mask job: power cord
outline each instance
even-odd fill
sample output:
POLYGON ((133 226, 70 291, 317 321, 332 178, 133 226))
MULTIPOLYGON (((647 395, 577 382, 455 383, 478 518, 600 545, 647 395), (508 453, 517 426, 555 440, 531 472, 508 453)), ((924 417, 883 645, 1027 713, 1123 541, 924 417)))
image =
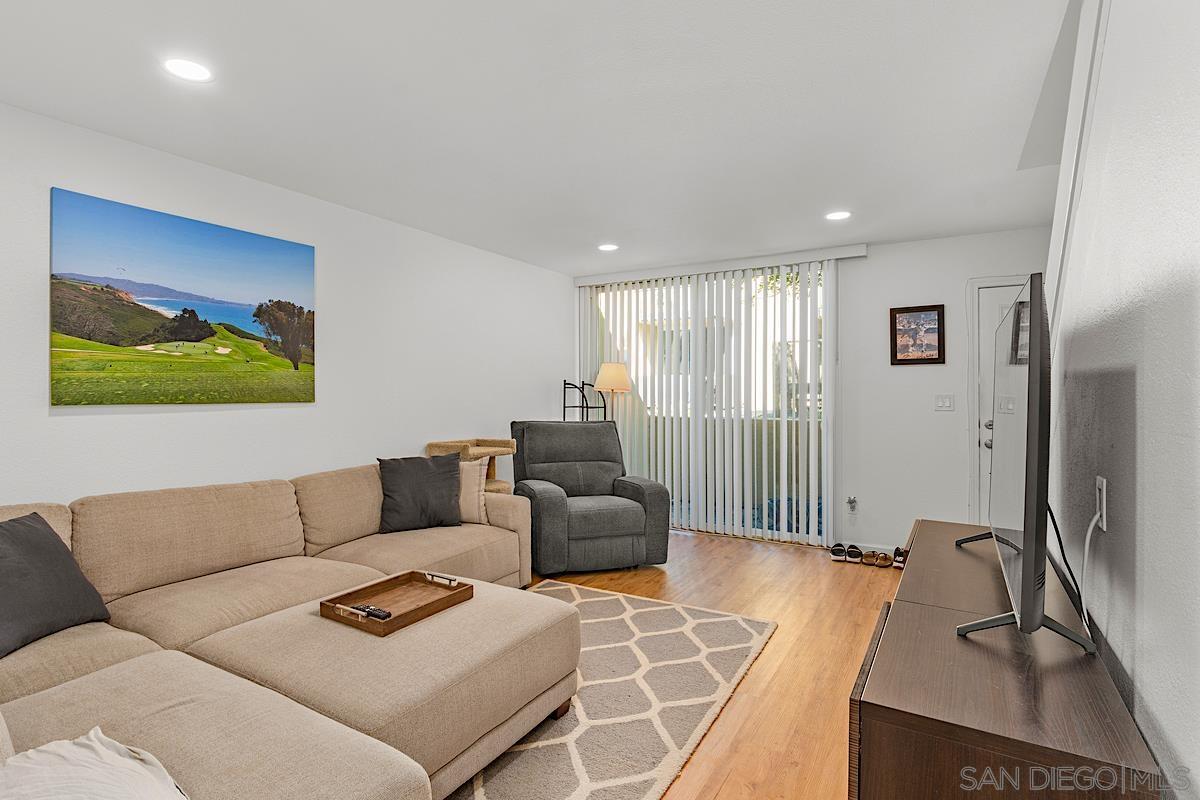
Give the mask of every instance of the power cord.
POLYGON ((1051 506, 1047 505, 1048 514, 1055 532, 1062 561, 1077 596, 1081 594, 1080 585, 1071 567, 1068 559, 1060 529, 1051 506))
POLYGON ((1090 544, 1093 533, 1100 519, 1101 514, 1100 510, 1097 510, 1090 522, 1085 537, 1085 539, 1081 572, 1085 581, 1080 587, 1080 600, 1082 621, 1087 631, 1089 638, 1092 636, 1088 619, 1085 590, 1087 575, 1087 566, 1089 558, 1090 544))

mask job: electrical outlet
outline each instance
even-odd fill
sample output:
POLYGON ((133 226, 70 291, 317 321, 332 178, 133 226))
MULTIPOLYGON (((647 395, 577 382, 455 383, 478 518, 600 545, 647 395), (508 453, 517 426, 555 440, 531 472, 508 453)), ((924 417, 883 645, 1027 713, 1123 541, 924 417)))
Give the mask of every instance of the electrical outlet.
POLYGON ((1102 531, 1107 531, 1107 483, 1106 479, 1100 476, 1096 476, 1095 482, 1096 510, 1099 514, 1098 526, 1102 531))

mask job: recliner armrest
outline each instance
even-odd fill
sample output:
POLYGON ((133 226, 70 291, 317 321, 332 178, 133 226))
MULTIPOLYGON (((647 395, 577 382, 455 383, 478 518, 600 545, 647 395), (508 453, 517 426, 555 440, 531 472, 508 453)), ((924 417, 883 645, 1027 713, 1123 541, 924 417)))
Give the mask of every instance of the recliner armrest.
POLYGON ((633 500, 639 503, 645 511, 646 564, 666 563, 669 538, 670 495, 668 489, 662 484, 647 478, 632 476, 625 476, 615 479, 613 486, 613 493, 618 496, 633 500))
POLYGON ((619 496, 634 500, 645 506, 649 503, 656 502, 666 502, 669 506, 669 492, 666 486, 656 481, 647 478, 635 476, 624 476, 614 480, 613 494, 619 496))
POLYGON ((513 494, 530 499, 531 509, 532 568, 540 575, 555 574, 567 571, 568 557, 567 528, 568 509, 566 492, 556 484, 541 480, 526 480, 517 482, 513 494))

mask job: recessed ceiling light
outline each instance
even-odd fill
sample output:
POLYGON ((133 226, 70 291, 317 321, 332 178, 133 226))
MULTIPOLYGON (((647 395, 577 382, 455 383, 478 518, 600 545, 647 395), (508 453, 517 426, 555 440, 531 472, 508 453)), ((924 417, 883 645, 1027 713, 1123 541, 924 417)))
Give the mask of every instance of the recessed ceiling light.
POLYGON ((168 72, 182 79, 194 82, 205 82, 211 80, 212 74, 208 68, 201 64, 185 59, 167 59, 163 65, 168 72))
POLYGON ((852 216, 851 212, 842 210, 838 211, 834 211, 826 214, 824 219, 831 221, 835 221, 846 220, 852 216))
POLYGON ((619 245, 611 243, 606 243, 598 246, 597 250, 604 252, 610 252, 615 251, 619 249, 619 245))

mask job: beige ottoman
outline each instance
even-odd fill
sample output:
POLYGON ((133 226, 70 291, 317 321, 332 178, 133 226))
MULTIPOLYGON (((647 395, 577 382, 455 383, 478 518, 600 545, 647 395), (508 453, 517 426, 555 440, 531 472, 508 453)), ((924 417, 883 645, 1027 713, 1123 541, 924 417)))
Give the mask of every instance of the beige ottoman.
POLYGON ((280 611, 206 637, 187 648, 190 654, 275 690, 323 714, 397 748, 417 762, 430 776, 435 800, 447 795, 532 729, 574 694, 580 649, 580 617, 573 606, 543 595, 472 580, 474 598, 382 638, 320 616, 316 601, 280 611))

